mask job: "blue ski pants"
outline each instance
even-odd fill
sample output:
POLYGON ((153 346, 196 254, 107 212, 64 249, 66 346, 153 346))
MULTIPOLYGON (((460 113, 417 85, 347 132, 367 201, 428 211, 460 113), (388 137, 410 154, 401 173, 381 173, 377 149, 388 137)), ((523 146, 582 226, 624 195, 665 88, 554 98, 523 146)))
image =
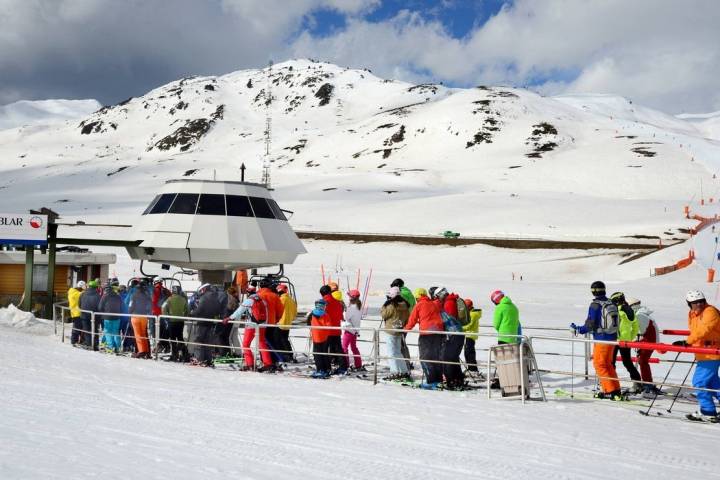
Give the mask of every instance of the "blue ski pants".
POLYGON ((106 349, 118 352, 121 350, 120 324, 120 319, 104 319, 104 328, 106 343, 106 349))
MULTIPOLYGON (((720 379, 718 376, 718 370, 720 367, 720 360, 711 360, 707 361, 697 361, 696 368, 692 381, 694 387, 714 389, 720 389, 720 379)), ((720 399, 720 394, 712 392, 702 391, 697 391, 697 398, 701 413, 705 415, 717 415, 716 407, 714 402, 714 398, 720 399)))

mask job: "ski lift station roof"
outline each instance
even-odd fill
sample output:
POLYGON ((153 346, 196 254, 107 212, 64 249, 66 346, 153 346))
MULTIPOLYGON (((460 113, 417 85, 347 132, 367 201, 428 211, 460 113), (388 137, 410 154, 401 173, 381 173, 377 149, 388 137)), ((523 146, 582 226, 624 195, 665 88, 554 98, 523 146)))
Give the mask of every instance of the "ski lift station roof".
POLYGON ((141 241, 140 246, 126 247, 132 258, 199 270, 233 270, 264 267, 293 263, 298 255, 307 251, 290 226, 285 215, 264 185, 246 182, 184 179, 167 181, 143 213, 133 232, 133 238, 141 241))

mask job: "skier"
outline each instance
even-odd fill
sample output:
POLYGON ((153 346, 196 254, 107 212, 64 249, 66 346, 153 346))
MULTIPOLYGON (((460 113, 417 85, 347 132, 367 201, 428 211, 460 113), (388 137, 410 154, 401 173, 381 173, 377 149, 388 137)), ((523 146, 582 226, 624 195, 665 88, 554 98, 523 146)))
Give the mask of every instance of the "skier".
POLYGON ((80 309, 90 311, 88 312, 81 312, 82 324, 83 331, 88 333, 83 335, 84 342, 84 346, 89 349, 98 350, 98 334, 102 320, 96 316, 94 330, 93 329, 91 312, 97 312, 100 301, 100 296, 97 290, 97 282, 91 279, 86 286, 89 287, 80 294, 79 305, 80 309))
MULTIPOLYGON (((128 352, 134 351, 136 344, 134 337, 130 315, 121 317, 120 329, 121 333, 124 337, 123 346, 123 351, 128 352)), ((139 279, 134 278, 130 281, 130 285, 124 295, 121 294, 124 304, 123 313, 129 314, 129 305, 133 295, 139 286, 139 279)))
MULTIPOLYGON (((402 330, 408 322, 410 314, 410 308, 406 300, 401 295, 400 287, 394 286, 387 292, 387 299, 381 308, 381 316, 385 324, 386 329, 402 330)), ((402 332, 385 332, 386 338, 386 350, 389 357, 388 361, 391 373, 385 380, 411 380, 406 361, 402 355, 402 332)))
MULTIPOLYGON (((638 323, 635 319, 635 315, 633 310, 628 304, 622 292, 615 292, 610 297, 611 301, 618 307, 619 323, 617 337, 618 341, 636 341, 639 330, 638 323)), ((638 382, 642 379, 632 360, 631 348, 622 348, 616 345, 613 354, 613 367, 615 367, 618 352, 620 353, 624 367, 625 367, 634 383, 632 393, 640 393, 642 390, 642 385, 638 382)))
MULTIPOLYGON (((152 294, 152 315, 159 316, 162 314, 162 306, 165 301, 172 294, 163 286, 163 279, 158 276, 153 279, 152 294)), ((160 352, 167 352, 169 349, 168 335, 169 337, 169 328, 167 320, 161 319, 160 324, 159 339, 157 339, 157 347, 160 352)), ((155 328, 154 319, 150 319, 149 326, 151 336, 154 336, 155 328)))
MULTIPOLYGON (((442 360, 449 363, 443 363, 443 372, 447 387, 452 389, 461 388, 464 384, 464 375, 460 363, 460 354, 463 348, 465 339, 464 335, 451 335, 446 336, 444 343, 442 352, 442 360)), ((455 293, 450 293, 443 287, 431 287, 429 290, 430 298, 433 299, 440 310, 446 332, 462 332, 462 325, 458 318, 458 301, 463 302, 464 308, 464 301, 460 299, 459 295, 455 293)))
MULTIPOLYGON (((696 290, 687 293, 686 300, 689 307, 688 322, 690 333, 686 341, 674 342, 695 347, 720 348, 720 313, 716 307, 708 304, 703 293, 696 290)), ((708 389, 720 390, 720 379, 717 374, 720 367, 720 355, 695 353, 696 367, 692 381, 694 387, 708 389)), ((697 395, 699 411, 687 415, 688 420, 699 421, 708 421, 714 423, 720 422, 714 401, 715 397, 720 401, 720 393, 698 390, 697 395)))
POLYGON ((283 306, 283 314, 278 323, 280 325, 277 334, 278 346, 283 352, 284 362, 294 361, 292 345, 289 340, 290 328, 297 315, 297 302, 289 295, 287 284, 279 284, 276 289, 280 295, 280 299, 283 306))
MULTIPOLYGON (((282 360, 283 356, 279 352, 275 352, 275 348, 279 349, 279 343, 277 339, 279 328, 276 326, 283 315, 284 310, 284 306, 280 298, 276 292, 272 290, 272 281, 268 278, 263 278, 259 283, 259 289, 256 294, 265 302, 267 310, 267 324, 272 326, 267 328, 266 335, 267 342, 271 350, 271 358, 276 359, 278 364, 282 360)), ((270 370, 275 371, 278 367, 274 365, 265 367, 270 370)))
POLYGON ((325 285, 320 289, 320 294, 326 303, 326 311, 330 318, 331 326, 339 328, 329 331, 327 340, 329 353, 333 354, 331 361, 337 362, 337 368, 330 373, 334 374, 344 375, 348 369, 347 358, 343 353, 342 349, 341 332, 340 328, 343 318, 343 304, 337 300, 332 296, 331 286, 325 285))
POLYGON ((463 330, 466 334, 464 348, 464 357, 469 371, 474 372, 478 372, 478 367, 476 358, 475 343, 478 337, 477 334, 479 331, 479 321, 482 315, 482 309, 474 307, 473 301, 469 298, 464 300, 470 315, 470 322, 463 326, 463 330))
MULTIPOLYGON (((264 326, 267 321, 269 308, 264 300, 256 293, 251 293, 241 304, 239 308, 228 317, 223 320, 223 324, 227 324, 231 320, 235 321, 240 320, 247 322, 251 322, 259 325, 258 332, 258 343, 263 366, 257 371, 268 372, 275 372, 270 348, 266 340, 267 328, 264 326)), ((255 368, 255 358, 250 347, 255 336, 256 332, 256 325, 248 324, 244 329, 242 346, 245 361, 244 370, 251 370, 255 368)))
POLYGON ((512 303, 511 299, 500 290, 496 290, 490 296, 491 300, 496 306, 493 315, 493 325, 498 334, 498 344, 509 344, 520 343, 519 335, 523 332, 519 319, 519 312, 517 307, 512 303))
POLYGON ((427 291, 423 288, 417 288, 414 293, 416 304, 404 328, 408 332, 418 323, 420 328, 418 344, 419 355, 426 382, 420 387, 433 389, 438 387, 442 380, 443 369, 441 363, 435 363, 441 360, 444 332, 444 325, 440 310, 436 304, 428 297, 427 291))
POLYGON ((147 284, 144 280, 139 282, 130 299, 128 310, 131 317, 131 322, 136 345, 136 350, 132 357, 141 358, 150 358, 150 344, 148 338, 148 315, 151 315, 152 309, 152 301, 147 284))
MULTIPOLYGON (((224 305, 219 301, 217 289, 208 283, 204 283, 199 289, 195 298, 194 308, 190 311, 190 316, 200 319, 216 319, 222 316, 224 312, 224 305)), ((196 336, 192 341, 197 344, 195 351, 195 357, 192 363, 196 365, 208 367, 212 367, 212 347, 208 345, 213 341, 213 332, 215 329, 215 322, 211 322, 199 320, 198 319, 195 332, 196 336)))
POLYGON ((344 313, 344 319, 342 324, 344 331, 342 337, 342 348, 345 355, 348 356, 348 364, 352 358, 353 363, 352 370, 358 371, 362 369, 362 359, 357 344, 357 340, 360 334, 357 329, 361 326, 362 314, 362 303, 360 299, 360 292, 357 290, 352 290, 348 292, 349 300, 349 304, 344 313))
MULTIPOLYGON (((415 297, 410 289, 405 285, 404 280, 400 278, 395 278, 389 287, 400 287, 400 294, 409 306, 410 311, 411 313, 416 303, 415 297)), ((402 333, 401 349, 402 355, 405 359, 408 370, 412 370, 413 366, 410 360, 410 355, 406 340, 407 333, 402 333)))
MULTIPOLYGON (((121 352, 122 344, 120 334, 120 317, 113 315, 100 315, 103 319, 104 333, 105 331, 106 352, 117 354, 121 352)), ((122 299, 117 292, 112 280, 106 282, 102 298, 99 303, 98 311, 107 314, 118 314, 123 313, 124 307, 122 299)))
POLYGON ((329 329, 313 328, 314 327, 324 327, 331 326, 333 322, 326 310, 327 303, 325 299, 320 299, 315 302, 313 310, 310 313, 311 336, 313 344, 313 356, 316 367, 316 371, 312 375, 313 378, 325 379, 330 377, 330 371, 331 365, 329 353, 328 338, 329 329))
MULTIPOLYGON (((168 336, 170 344, 171 355, 169 360, 173 362, 184 361, 189 361, 187 347, 183 339, 184 319, 168 318, 167 320, 169 329, 168 336)), ((176 317, 185 317, 189 316, 189 307, 187 299, 182 292, 181 285, 172 285, 171 296, 162 304, 162 315, 166 315, 176 317)))
POLYGON ((70 288, 67 295, 70 314, 73 326, 71 333, 71 344, 76 345, 80 342, 83 328, 79 302, 80 302, 80 297, 83 291, 86 287, 86 283, 80 279, 74 288, 70 288))
MULTIPOLYGON (((607 297, 605 284, 601 281, 596 281, 591 284, 591 292, 594 297, 589 306, 587 318, 584 325, 578 326, 573 323, 569 326, 577 333, 583 334, 592 332, 594 340, 614 342, 617 340, 618 315, 617 308, 607 297)), ((601 386, 601 392, 597 393, 597 398, 603 398, 617 401, 623 399, 616 371, 612 362, 615 345, 596 343, 593 349, 593 364, 601 386)))
MULTIPOLYGON (((656 322, 652 317, 652 311, 647 306, 641 305, 640 299, 631 298, 627 298, 627 302, 633 310, 638 323, 639 342, 659 343, 659 330, 656 322)), ((643 381, 643 394, 646 396, 653 396, 658 393, 658 389, 653 383, 652 371, 650 367, 649 360, 653 353, 653 350, 645 349, 640 349, 637 354, 637 358, 640 369, 641 380, 643 381)))

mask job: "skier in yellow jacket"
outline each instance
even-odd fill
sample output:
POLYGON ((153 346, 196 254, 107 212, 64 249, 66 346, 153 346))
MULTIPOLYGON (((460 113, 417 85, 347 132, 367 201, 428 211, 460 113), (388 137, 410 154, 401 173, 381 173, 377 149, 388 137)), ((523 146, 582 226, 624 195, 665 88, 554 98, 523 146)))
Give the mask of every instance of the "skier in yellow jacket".
MULTIPOLYGON (((71 345, 81 344, 82 332, 82 318, 79 304, 80 302, 80 297, 82 293, 86 288, 86 283, 81 280, 77 282, 76 287, 68 289, 68 302, 70 311, 70 315, 73 325, 71 336, 71 345)), ((88 331, 85 335, 89 335, 88 331)))

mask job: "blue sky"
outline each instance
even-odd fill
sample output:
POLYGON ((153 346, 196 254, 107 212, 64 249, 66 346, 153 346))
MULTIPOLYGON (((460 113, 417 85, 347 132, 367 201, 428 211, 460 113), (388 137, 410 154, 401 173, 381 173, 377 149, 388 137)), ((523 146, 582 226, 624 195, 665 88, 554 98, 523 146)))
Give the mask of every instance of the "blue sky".
POLYGON ((353 68, 370 68, 377 76, 417 83, 432 81, 454 86, 503 85, 530 87, 546 95, 566 93, 598 93, 620 95, 642 104, 672 113, 720 111, 720 33, 716 19, 720 17, 720 0, 693 0, 693 8, 679 8, 675 0, 604 0, 600 1, 546 0, 295 0, 0 0, 0 105, 23 99, 68 98, 93 98, 109 105, 188 75, 220 75, 242 69, 264 67, 269 59, 279 62, 289 59, 308 57, 353 68))

